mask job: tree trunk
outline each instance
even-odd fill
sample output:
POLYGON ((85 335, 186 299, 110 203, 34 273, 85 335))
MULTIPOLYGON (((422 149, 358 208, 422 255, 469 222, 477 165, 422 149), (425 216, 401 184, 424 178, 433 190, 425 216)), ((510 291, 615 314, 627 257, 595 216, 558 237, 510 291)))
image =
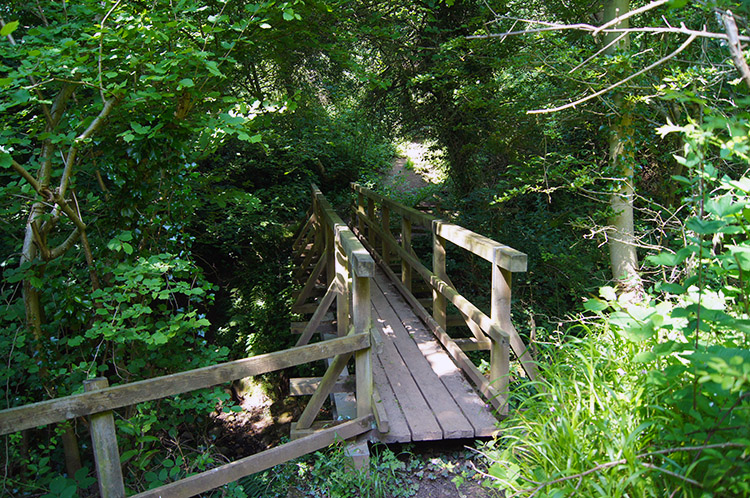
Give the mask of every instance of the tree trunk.
MULTIPOLYGON (((614 99, 621 114, 616 117, 609 138, 609 158, 610 170, 622 179, 618 190, 611 195, 610 203, 613 213, 609 225, 608 239, 613 277, 617 284, 619 294, 625 296, 630 301, 639 301, 644 297, 643 284, 638 271, 638 262, 634 229, 634 211, 633 207, 634 195, 634 145, 632 141, 632 113, 631 106, 625 103, 622 94, 617 94, 614 99)), ((629 11, 629 0, 609 0, 605 3, 604 22, 606 23, 629 11)), ((612 54, 621 49, 627 49, 629 45, 629 37, 625 36, 606 50, 606 54, 612 54)), ((605 44, 612 42, 619 33, 608 33, 604 40, 605 44)), ((629 21, 625 20, 615 26, 619 28, 627 28, 629 21)))

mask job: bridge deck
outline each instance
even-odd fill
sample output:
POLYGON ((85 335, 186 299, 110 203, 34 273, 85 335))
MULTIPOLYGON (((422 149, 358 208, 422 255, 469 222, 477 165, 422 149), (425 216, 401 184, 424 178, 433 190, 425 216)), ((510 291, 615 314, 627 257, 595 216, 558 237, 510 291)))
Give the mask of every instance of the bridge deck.
POLYGON ((379 351, 375 351, 373 370, 375 388, 379 394, 390 426, 388 433, 375 432, 376 437, 383 442, 403 442, 480 437, 489 436, 496 430, 497 421, 488 407, 471 386, 432 333, 410 307, 382 271, 378 269, 372 282, 371 291, 373 324, 383 339, 383 344, 379 351))

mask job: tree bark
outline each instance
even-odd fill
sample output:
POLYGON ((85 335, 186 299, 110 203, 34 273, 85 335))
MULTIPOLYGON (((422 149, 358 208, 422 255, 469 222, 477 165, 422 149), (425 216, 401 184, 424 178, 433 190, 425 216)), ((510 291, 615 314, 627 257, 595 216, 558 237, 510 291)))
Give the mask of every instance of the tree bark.
MULTIPOLYGON (((638 272, 639 267, 636 246, 633 203, 635 194, 634 185, 634 145, 632 141, 632 107, 626 103, 622 94, 618 94, 614 98, 620 113, 616 118, 609 137, 609 163, 611 171, 621 178, 619 188, 610 197, 610 204, 613 214, 609 222, 608 241, 613 278, 617 284, 619 294, 629 301, 641 301, 644 293, 642 280, 638 272)), ((605 3, 604 22, 607 23, 629 11, 629 0, 609 0, 605 3)), ((626 36, 605 51, 609 55, 629 47, 629 37, 626 36)), ((611 43, 618 34, 609 32, 604 39, 605 44, 611 43)), ((625 20, 615 26, 619 28, 629 28, 629 21, 625 20)))

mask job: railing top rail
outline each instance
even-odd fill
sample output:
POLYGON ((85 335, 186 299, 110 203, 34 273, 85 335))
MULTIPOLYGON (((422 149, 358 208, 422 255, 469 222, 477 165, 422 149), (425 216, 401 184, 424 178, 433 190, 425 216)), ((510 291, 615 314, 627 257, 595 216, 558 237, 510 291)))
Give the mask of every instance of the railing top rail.
POLYGON ((391 211, 398 213, 415 223, 430 228, 439 236, 474 254, 511 272, 523 272, 527 270, 527 255, 506 245, 500 243, 460 226, 398 203, 358 184, 351 183, 353 190, 381 203, 389 207, 391 211))
POLYGON ((19 431, 118 408, 213 386, 245 377, 257 375, 364 349, 370 346, 370 334, 357 334, 313 344, 173 374, 110 387, 95 391, 35 403, 0 411, 0 435, 19 431))
POLYGON ((312 194, 320 209, 324 222, 330 227, 334 234, 336 241, 340 243, 357 276, 362 277, 373 277, 375 264, 373 258, 349 228, 335 211, 317 186, 313 183, 311 186, 312 194))

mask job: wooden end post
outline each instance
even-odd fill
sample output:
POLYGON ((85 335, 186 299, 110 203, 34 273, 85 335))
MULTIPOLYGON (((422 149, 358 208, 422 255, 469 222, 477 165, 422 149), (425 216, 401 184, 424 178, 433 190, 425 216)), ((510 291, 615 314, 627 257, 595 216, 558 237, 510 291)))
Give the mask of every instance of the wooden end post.
MULTIPOLYGON (((439 278, 445 281, 448 281, 446 269, 446 240, 437 234, 438 225, 440 221, 435 219, 432 223, 433 255, 433 273, 439 278)), ((438 290, 433 288, 432 292, 433 296, 433 318, 443 330, 447 330, 447 303, 445 298, 438 290)))
MULTIPOLYGON (((91 415, 90 420, 90 427, 100 494, 102 498, 125 498, 125 492, 112 410, 91 415)), ((106 378, 95 378, 84 381, 84 389, 86 393, 110 387, 106 378)))
MULTIPOLYGON (((371 348, 355 352, 356 391, 357 409, 357 417, 366 416, 372 414, 373 376, 371 348)), ((360 277, 352 266, 353 289, 352 298, 352 318, 355 334, 369 334, 372 324, 370 290, 370 277, 360 277)))
MULTIPOLYGON (((497 263, 499 255, 496 251, 492 268, 491 315, 492 322, 507 334, 511 327, 511 304, 512 272, 503 268, 497 263)), ((498 341, 492 337, 490 376, 490 381, 495 389, 506 401, 501 410, 500 414, 505 416, 508 412, 509 364, 509 344, 507 340, 498 341)))
MULTIPOLYGON (((387 235, 391 234, 390 227, 390 210, 384 203, 381 207, 381 222, 383 233, 387 235)), ((390 256, 389 243, 384 237, 381 242, 381 251, 384 263, 387 267, 389 265, 391 260, 390 256)))
MULTIPOLYGON (((403 249, 410 253, 412 252, 412 227, 411 220, 405 217, 402 217, 401 232, 401 244, 403 249)), ((402 258, 401 263, 401 279, 403 284, 410 293, 412 289, 412 269, 410 264, 402 258)))

